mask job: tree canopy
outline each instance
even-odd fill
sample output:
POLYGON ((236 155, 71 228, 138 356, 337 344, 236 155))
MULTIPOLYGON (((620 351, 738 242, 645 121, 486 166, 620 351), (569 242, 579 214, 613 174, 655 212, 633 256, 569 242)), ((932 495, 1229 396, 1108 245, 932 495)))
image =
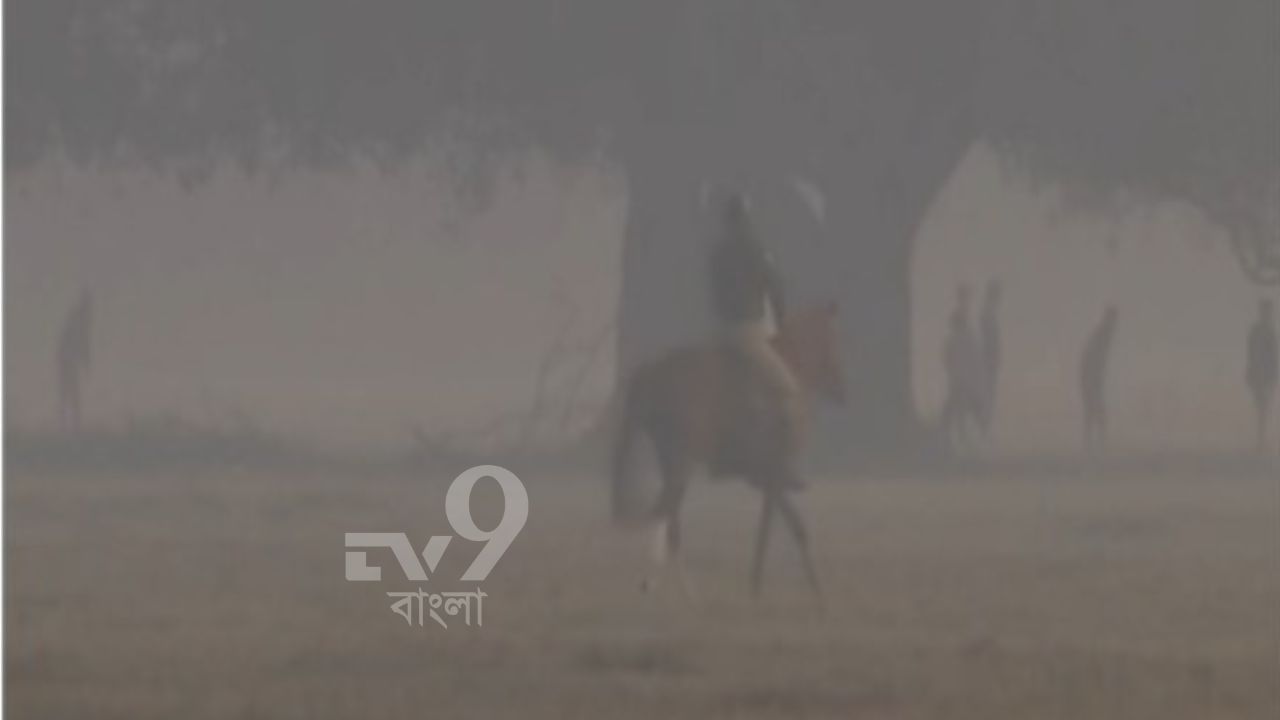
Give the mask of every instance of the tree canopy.
POLYGON ((82 164, 137 162, 194 176, 229 158, 252 171, 267 163, 324 167, 362 155, 391 165, 427 147, 449 149, 459 180, 473 179, 515 151, 536 147, 569 160, 603 150, 623 165, 661 139, 696 130, 705 138, 724 134, 736 145, 822 162, 844 162, 842 150, 865 141, 869 124, 886 133, 899 121, 942 117, 990 143, 1033 174, 1103 195, 1116 191, 1191 201, 1228 230, 1245 267, 1258 280, 1280 282, 1280 81, 1280 8, 1271 0, 1090 0, 1074 3, 1016 0, 731 1, 502 0, 223 0, 17 0, 7 3, 8 170, 23 167, 54 151, 82 164))

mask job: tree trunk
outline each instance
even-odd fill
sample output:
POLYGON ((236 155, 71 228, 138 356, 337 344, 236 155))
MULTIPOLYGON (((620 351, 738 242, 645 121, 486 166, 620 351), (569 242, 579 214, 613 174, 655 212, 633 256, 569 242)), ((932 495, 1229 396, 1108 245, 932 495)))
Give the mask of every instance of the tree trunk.
POLYGON ((675 347, 705 337, 710 325, 710 314, 702 274, 705 264, 705 237, 701 237, 698 217, 699 175, 680 160, 669 155, 663 159, 655 154, 635 158, 626 166, 628 201, 623 241, 616 359, 619 380, 624 380, 632 368, 675 347))
POLYGON ((912 386, 911 273, 916 236, 927 212, 973 142, 967 124, 953 117, 904 136, 905 141, 884 165, 850 163, 847 167, 869 167, 865 175, 850 174, 829 182, 827 230, 839 281, 835 284, 843 321, 846 380, 849 386, 849 407, 824 429, 828 446, 873 456, 898 457, 918 449, 923 439, 912 386))
POLYGON ((848 405, 823 431, 830 449, 851 448, 861 454, 882 450, 894 455, 911 447, 917 436, 918 424, 911 381, 911 265, 915 234, 925 207, 905 206, 901 200, 903 193, 882 181, 877 192, 864 190, 861 197, 838 196, 827 221, 833 257, 841 279, 835 287, 841 313, 845 376, 848 387, 848 405))
MULTIPOLYGON (((972 142, 967 123, 938 124, 936 117, 928 132, 908 133, 896 152, 880 150, 880 162, 850 159, 817 176, 825 195, 825 227, 815 240, 807 229, 797 228, 794 198, 785 198, 784 182, 761 183, 754 188, 759 199, 757 222, 777 251, 797 308, 816 300, 835 299, 840 307, 848 407, 825 415, 819 424, 817 453, 844 460, 851 453, 897 457, 919 446, 920 435, 911 382, 911 267, 915 234, 929 207, 972 142), (793 210, 778 209, 790 201, 793 210)), ((712 331, 705 276, 707 228, 699 223, 697 200, 702 176, 696 163, 667 154, 665 160, 639 160, 628 165, 628 207, 624 241, 617 358, 620 381, 637 364, 678 346, 704 341, 712 331)))

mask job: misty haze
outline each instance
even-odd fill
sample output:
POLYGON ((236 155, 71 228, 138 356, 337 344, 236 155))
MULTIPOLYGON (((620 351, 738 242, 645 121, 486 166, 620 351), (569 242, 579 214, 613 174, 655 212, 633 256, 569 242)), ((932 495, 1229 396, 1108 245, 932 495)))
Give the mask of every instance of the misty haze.
POLYGON ((1271 0, 967 1, 271 0, 262 2, 15 0, 5 3, 5 711, 16 717, 392 717, 1271 718, 1280 713, 1280 322, 1280 7, 1271 0), (459 528, 450 483, 469 467, 508 468, 528 494, 528 519, 483 583, 459 579, 513 515, 513 494, 487 478, 465 491, 474 532, 459 528), (442 613, 423 623, 387 609, 396 591, 463 592, 484 589, 483 625, 442 613), (368 549, 379 580, 352 576, 352 533, 404 532, 430 580, 410 581, 400 554, 368 549))

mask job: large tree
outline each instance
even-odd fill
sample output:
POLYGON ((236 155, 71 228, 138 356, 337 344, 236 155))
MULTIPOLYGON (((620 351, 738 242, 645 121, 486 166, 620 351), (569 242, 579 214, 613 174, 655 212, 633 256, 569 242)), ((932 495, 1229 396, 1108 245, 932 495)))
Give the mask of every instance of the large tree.
POLYGON ((909 273, 916 226, 972 144, 985 139, 1033 178, 1048 178, 1087 198, 1171 198, 1192 202, 1223 227, 1247 274, 1261 282, 1280 283, 1280 146, 1278 10, 1272 0, 1091 0, 1075 3, 1015 0, 733 0, 547 0, 497 1, 208 0, 19 0, 8 3, 6 134, 10 172, 55 151, 81 163, 141 162, 193 181, 228 157, 252 171, 268 165, 330 166, 364 155, 391 166, 427 147, 447 150, 459 195, 484 199, 493 168, 534 147, 571 163, 603 155, 628 181, 619 345, 621 367, 654 350, 703 301, 687 269, 696 256, 689 236, 701 185, 707 179, 746 185, 783 232, 824 241, 781 243, 785 263, 841 301, 856 397, 845 428, 870 443, 909 436, 915 421, 909 378, 909 273), (796 210, 794 177, 820 189, 826 211, 822 228, 796 210))

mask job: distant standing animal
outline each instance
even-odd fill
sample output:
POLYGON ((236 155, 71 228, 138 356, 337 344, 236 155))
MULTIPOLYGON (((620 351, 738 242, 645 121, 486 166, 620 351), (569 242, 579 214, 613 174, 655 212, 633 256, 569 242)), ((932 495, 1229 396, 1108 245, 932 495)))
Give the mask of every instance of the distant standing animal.
MULTIPOLYGON (((701 468, 714 475, 740 477, 763 493, 762 510, 755 542, 751 587, 756 594, 760 591, 764 557, 775 513, 780 515, 799 546, 806 575, 815 593, 821 596, 821 586, 810 554, 808 530, 791 497, 796 485, 787 478, 794 468, 803 428, 785 428, 791 414, 776 405, 750 402, 749 395, 763 391, 757 374, 738 372, 732 350, 719 343, 679 350, 635 370, 626 385, 613 462, 612 496, 615 521, 653 523, 664 548, 660 562, 677 559, 681 538, 681 506, 692 475, 701 468), (655 449, 661 476, 661 491, 652 506, 637 511, 632 496, 628 466, 634 440, 647 435, 655 449), (762 421, 749 415, 765 411, 776 416, 762 421)), ((834 304, 788 316, 771 342, 799 383, 806 409, 816 395, 843 404, 844 388, 837 348, 836 311, 834 304)))
POLYGON ((83 289, 65 318, 58 340, 55 356, 57 380, 58 414, 59 421, 64 429, 78 430, 82 420, 82 398, 83 384, 90 370, 93 318, 93 303, 91 294, 83 289))
POLYGON ((1278 376, 1280 359, 1273 313, 1273 302, 1269 299, 1264 299, 1259 302, 1258 315, 1248 335, 1245 380, 1253 400, 1256 417, 1256 446, 1260 451, 1264 446, 1278 376))

